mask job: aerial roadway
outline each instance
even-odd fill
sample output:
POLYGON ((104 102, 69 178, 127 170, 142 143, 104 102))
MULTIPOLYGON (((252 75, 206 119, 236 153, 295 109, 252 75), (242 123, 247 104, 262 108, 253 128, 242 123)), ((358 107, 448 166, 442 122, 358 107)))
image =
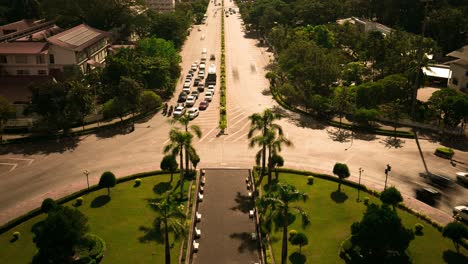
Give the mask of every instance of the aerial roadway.
MULTIPOLYGON (((241 17, 237 12, 225 18, 227 102, 228 128, 225 135, 219 135, 219 80, 215 85, 211 103, 192 123, 201 126, 203 134, 194 144, 202 160, 198 167, 215 168, 225 167, 250 168, 254 165, 256 149, 248 148, 249 115, 271 108, 283 114, 284 118, 278 122, 283 128, 287 137, 294 143, 294 147, 284 149, 282 155, 285 160, 285 167, 315 171, 331 174, 335 162, 347 163, 351 171, 351 180, 358 181, 359 168, 363 169, 361 182, 378 190, 384 187, 386 164, 392 167, 387 184, 397 186, 406 197, 414 197, 414 189, 427 183, 420 175, 424 169, 415 141, 406 138, 401 148, 388 148, 382 141, 384 137, 368 135, 355 136, 352 141, 344 142, 335 141, 330 137, 334 127, 325 127, 311 118, 288 111, 278 106, 269 92, 269 84, 265 76, 265 68, 274 57, 266 48, 259 45, 259 41, 245 32, 241 17)), ((133 173, 160 169, 159 165, 163 155, 163 147, 168 141, 168 135, 172 125, 167 122, 169 118, 159 113, 149 120, 137 122, 132 133, 121 133, 117 131, 105 131, 81 137, 19 145, 3 146, 0 153, 0 225, 39 206, 43 199, 48 197, 57 198, 86 187, 86 178, 82 172, 88 169, 90 184, 96 184, 102 172, 109 170, 121 177, 133 173)), ((206 73, 212 64, 219 69, 221 47, 221 16, 225 15, 221 7, 210 2, 205 23, 201 25, 194 25, 181 52, 182 60, 182 77, 187 74, 194 62, 201 63, 202 55, 206 55, 206 73)), ((442 174, 454 179, 457 171, 468 171, 468 152, 456 151, 457 160, 463 162, 452 166, 449 161, 433 155, 435 148, 441 145, 421 138, 421 146, 429 168, 433 172, 442 174)), ((456 184, 448 191, 444 191, 440 210, 432 210, 431 216, 449 217, 453 206, 468 203, 468 191, 456 184)), ((179 93, 183 90, 184 81, 181 77, 173 98, 168 104, 176 107, 179 93)), ((231 8, 237 9, 233 2, 225 1, 225 9, 231 8)), ((198 106, 206 94, 201 94, 194 105, 198 106)), ((410 198, 408 202, 424 207, 421 203, 410 198)))

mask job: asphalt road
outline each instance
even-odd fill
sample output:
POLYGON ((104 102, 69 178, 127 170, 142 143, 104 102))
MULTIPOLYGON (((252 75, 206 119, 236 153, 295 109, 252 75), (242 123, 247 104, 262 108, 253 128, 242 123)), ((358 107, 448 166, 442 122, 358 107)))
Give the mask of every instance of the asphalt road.
MULTIPOLYGON (((286 111, 279 107, 268 92, 268 82, 265 78, 265 68, 269 63, 271 54, 263 47, 258 47, 258 41, 244 33, 240 16, 236 14, 225 18, 227 91, 228 135, 218 136, 219 104, 219 81, 212 104, 192 123, 201 126, 203 134, 194 144, 201 158, 200 167, 226 167, 247 168, 254 165, 254 156, 257 150, 248 148, 247 134, 249 127, 248 116, 269 107, 284 114, 284 118, 280 122, 288 138, 294 142, 294 147, 284 149, 282 155, 285 160, 285 167, 312 170, 331 174, 334 162, 347 162, 352 174, 351 179, 357 181, 358 169, 363 167, 362 182, 382 190, 385 178, 384 171, 386 164, 393 166, 388 181, 388 185, 395 185, 408 197, 414 196, 414 187, 426 184, 420 174, 424 169, 414 140, 405 139, 399 148, 390 148, 386 146, 384 137, 369 135, 355 135, 352 141, 341 142, 334 140, 337 129, 323 126, 310 118, 286 111)), ((118 176, 144 171, 159 169, 163 147, 168 141, 168 133, 171 127, 168 118, 159 113, 148 120, 139 122, 133 132, 123 130, 105 131, 83 137, 31 144, 0 147, 0 224, 39 206, 42 200, 47 197, 57 198, 86 187, 86 179, 83 172, 87 168, 91 184, 96 184, 103 171, 111 170, 118 176)), ((217 70, 219 68, 220 48, 221 10, 209 3, 207 25, 194 26, 181 52, 184 77, 194 61, 200 61, 202 48, 216 55, 217 70)), ((430 170, 455 179, 455 171, 468 171, 468 152, 456 150, 456 168, 447 161, 432 154, 439 143, 428 140, 419 140, 430 170)), ((443 190, 444 196, 439 208, 448 215, 454 205, 468 204, 468 190, 457 185, 448 190, 443 190)), ((182 90, 182 80, 178 83, 176 95, 182 90)), ((226 1, 226 9, 235 4, 226 1)), ((175 106, 177 97, 169 103, 175 106)))

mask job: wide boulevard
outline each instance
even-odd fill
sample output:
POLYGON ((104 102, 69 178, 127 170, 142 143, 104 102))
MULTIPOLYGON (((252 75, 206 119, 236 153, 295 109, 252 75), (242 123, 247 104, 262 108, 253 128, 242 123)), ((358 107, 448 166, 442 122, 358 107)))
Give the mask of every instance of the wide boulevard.
MULTIPOLYGON (((283 126, 286 136, 294 143, 294 147, 284 149, 282 155, 285 160, 285 167, 309 170, 331 174, 335 162, 347 162, 352 174, 350 180, 357 181, 359 168, 363 167, 362 182, 380 190, 384 187, 385 176, 384 171, 387 164, 393 166, 388 178, 388 184, 397 186, 407 197, 414 197, 414 188, 427 184, 420 175, 424 168, 414 140, 406 138, 400 148, 389 148, 383 143, 384 137, 369 135, 356 135, 352 140, 341 142, 333 140, 335 128, 324 126, 310 118, 282 109, 274 100, 268 90, 269 84, 265 76, 265 68, 273 57, 256 39, 245 32, 242 20, 237 12, 225 18, 228 135, 219 135, 218 123, 219 117, 219 81, 212 104, 191 123, 201 126, 203 134, 194 144, 201 158, 200 167, 218 168, 225 167, 248 168, 254 166, 254 156, 258 148, 248 149, 249 115, 271 107, 285 116, 279 123, 283 126)), ((38 206, 45 197, 57 198, 86 187, 86 178, 82 172, 88 169, 90 184, 96 184, 102 172, 109 170, 121 177, 129 174, 158 169, 163 155, 163 146, 168 143, 168 134, 171 127, 166 117, 159 113, 150 119, 137 123, 135 132, 105 131, 82 137, 20 145, 2 146, 0 154, 0 225, 38 206)), ((217 67, 219 71, 221 32, 221 16, 225 15, 221 7, 210 3, 207 13, 208 17, 205 25, 194 25, 181 52, 182 60, 182 77, 186 75, 192 63, 200 60, 202 49, 206 47, 208 55, 215 54, 217 67)), ((430 171, 442 174, 455 179, 455 172, 468 170, 468 152, 456 151, 456 166, 452 166, 449 161, 432 155, 439 143, 421 139, 421 146, 430 171)), ((443 190, 444 195, 438 210, 432 212, 448 216, 453 205, 468 204, 468 191, 457 184, 448 190, 443 190)), ((180 79, 175 96, 169 103, 175 105, 177 96, 183 87, 180 79)), ((235 7, 233 2, 225 0, 225 8, 235 7)), ((425 209, 416 201, 411 202, 425 209)))

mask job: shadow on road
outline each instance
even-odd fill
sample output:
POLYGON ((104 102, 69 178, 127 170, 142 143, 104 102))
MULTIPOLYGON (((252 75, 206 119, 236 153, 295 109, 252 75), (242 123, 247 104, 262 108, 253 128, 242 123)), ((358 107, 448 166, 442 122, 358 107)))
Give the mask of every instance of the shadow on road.
POLYGON ((254 208, 254 204, 252 199, 245 195, 243 195, 239 192, 237 192, 235 199, 235 203, 236 201, 237 205, 229 209, 234 210, 238 210, 244 213, 247 213, 254 208))
POLYGON ((108 203, 111 199, 111 197, 107 195, 100 195, 93 200, 90 205, 93 208, 98 208, 103 206, 108 203))
POLYGON ((275 106, 272 108, 272 112, 279 114, 289 122, 297 126, 304 128, 319 129, 323 129, 326 127, 323 123, 318 120, 306 115, 301 114, 290 111, 288 111, 283 108, 279 106, 275 106))
POLYGON ((380 143, 384 145, 387 148, 400 148, 404 146, 405 141, 399 138, 395 138, 395 137, 390 136, 380 141, 380 143))
POLYGON ((344 203, 348 198, 348 196, 343 192, 335 191, 331 193, 330 196, 333 201, 337 203, 344 203))
POLYGON ((238 252, 242 253, 247 250, 248 251, 253 252, 257 250, 258 246, 258 245, 255 240, 252 240, 252 237, 251 233, 245 232, 241 232, 243 233, 234 233, 230 234, 230 238, 240 240, 241 242, 240 246, 238 248, 238 252))
POLYGON ((34 142, 30 142, 15 144, 10 145, 0 146, 0 155, 7 154, 26 154, 24 155, 40 154, 63 153, 69 151, 73 151, 78 145, 81 140, 81 137, 66 137, 53 140, 47 140, 34 142))
POLYGON ((111 138, 118 135, 124 135, 129 134, 134 131, 132 129, 132 124, 126 124, 122 126, 119 126, 121 125, 114 127, 100 130, 96 132, 96 136, 98 139, 101 138, 111 138))
POLYGON ((342 143, 348 142, 352 139, 353 135, 354 134, 350 131, 342 129, 330 128, 326 130, 328 135, 331 140, 336 141, 342 143))

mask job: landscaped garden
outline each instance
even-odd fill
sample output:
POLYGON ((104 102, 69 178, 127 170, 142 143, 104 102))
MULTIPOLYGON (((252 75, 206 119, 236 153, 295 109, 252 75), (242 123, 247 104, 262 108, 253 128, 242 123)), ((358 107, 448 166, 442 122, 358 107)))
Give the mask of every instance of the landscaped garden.
MULTIPOLYGON (((141 178, 140 183, 132 180, 118 184, 110 190, 110 197, 105 189, 100 189, 83 196, 83 203, 79 206, 76 199, 64 204, 64 206, 78 209, 88 218, 89 232, 102 238, 105 242, 107 248, 101 263, 164 263, 165 255, 163 236, 156 234, 153 224, 157 215, 156 211, 149 204, 164 196, 163 192, 174 190, 177 185, 176 175, 171 183, 169 174, 165 174, 141 178)), ((0 254, 2 262, 10 264, 21 263, 30 263, 37 251, 31 230, 35 224, 45 219, 47 215, 42 214, 29 220, 0 235, 0 254), (13 239, 13 232, 19 232, 19 239, 13 239)), ((170 238, 170 250, 172 263, 178 263, 181 239, 175 240, 171 233, 170 238)), ((183 190, 188 191, 188 180, 183 190)), ((178 193, 179 187, 174 191, 178 193)))
MULTIPOLYGON (((309 199, 291 203, 290 207, 297 206, 303 209, 307 213, 310 223, 303 229, 300 213, 289 217, 291 223, 288 227, 288 233, 292 230, 306 234, 309 243, 301 248, 288 242, 288 263, 345 263, 340 257, 340 247, 343 241, 351 237, 351 225, 362 220, 366 207, 364 200, 368 200, 368 204, 374 203, 381 204, 379 199, 361 190, 360 197, 361 202, 357 202, 357 189, 345 185, 341 186, 341 193, 337 192, 338 188, 338 183, 314 177, 313 184, 308 184, 307 176, 289 173, 279 173, 279 182, 290 184, 296 187, 298 191, 306 193, 309 199)), ((397 208, 397 213, 406 228, 414 230, 417 223, 424 225, 421 235, 416 234, 410 243, 407 253, 412 263, 466 263, 468 251, 460 245, 460 255, 456 255, 456 250, 451 240, 443 237, 441 232, 428 223, 407 212, 397 208)), ((282 237, 283 228, 275 225, 273 220, 270 236, 270 243, 276 263, 281 263, 282 237)), ((265 195, 266 176, 263 183, 263 194, 265 195)), ((388 239, 382 236, 382 240, 388 239)))

